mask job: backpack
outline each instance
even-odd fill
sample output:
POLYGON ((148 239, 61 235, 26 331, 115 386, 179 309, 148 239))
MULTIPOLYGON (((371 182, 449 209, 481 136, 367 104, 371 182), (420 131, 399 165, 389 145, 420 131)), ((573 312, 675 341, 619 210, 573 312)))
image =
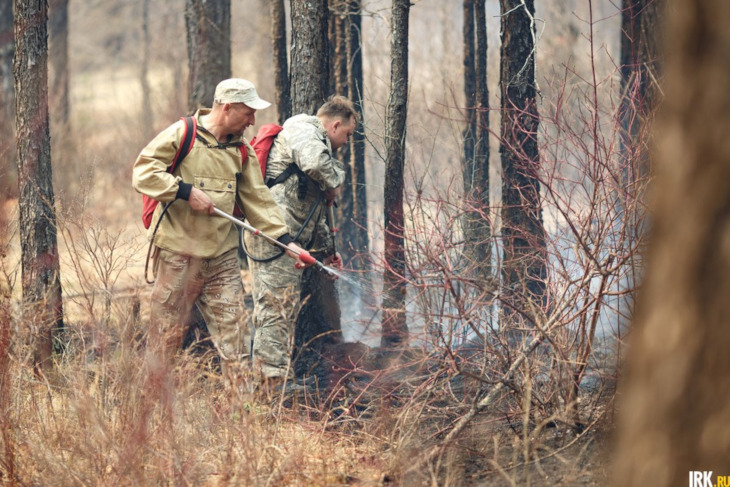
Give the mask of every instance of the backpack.
MULTIPOLYGON (((197 136, 197 121, 193 116, 180 117, 185 123, 185 127, 181 144, 170 166, 166 171, 171 174, 189 153, 197 136)), ((146 195, 142 195, 143 208, 142 213, 142 221, 145 229, 149 229, 155 209, 160 202, 146 195)), ((242 164, 246 161, 247 151, 245 144, 238 147, 240 148, 242 159, 242 164)), ((238 217, 244 215, 236 204, 234 210, 234 215, 238 217)))
MULTIPOLYGON (((266 171, 269 154, 275 137, 282 131, 283 127, 272 123, 263 125, 258 131, 256 136, 251 140, 251 144, 256 154, 265 184, 270 188, 285 181, 293 174, 297 174, 300 179, 300 185, 299 193, 302 194, 302 187, 306 188, 306 176, 295 163, 289 164, 285 170, 275 178, 266 179, 266 171)), ((303 199, 302 195, 299 199, 303 199)))

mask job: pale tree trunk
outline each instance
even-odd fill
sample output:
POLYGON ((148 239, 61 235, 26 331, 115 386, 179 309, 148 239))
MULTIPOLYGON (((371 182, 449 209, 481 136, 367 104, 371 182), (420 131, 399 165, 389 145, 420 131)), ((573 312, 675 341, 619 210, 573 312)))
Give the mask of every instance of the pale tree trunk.
POLYGON ((728 464, 730 454, 730 329, 727 325, 730 312, 730 248, 726 243, 730 221, 730 118, 730 57, 730 4, 724 0, 699 0, 692 2, 675 2, 669 10, 666 46, 666 97, 657 120, 654 165, 656 175, 646 272, 631 338, 627 368, 627 383, 622 397, 615 486, 689 485, 690 471, 713 471, 712 477, 730 475, 728 464))
POLYGON ((408 93, 408 36, 410 0, 393 0, 391 24, 391 70, 390 95, 386 113, 385 133, 386 155, 386 165, 384 187, 384 255, 386 267, 384 271, 383 282, 382 326, 381 346, 390 348, 408 345, 408 331, 405 313, 406 286, 405 279, 404 218, 403 196, 404 190, 404 170, 408 93))
POLYGON ((0 130, 5 136, 0 138, 0 204, 7 198, 17 195, 17 189, 15 163, 15 97, 13 75, 14 38, 13 31, 13 0, 0 0, 0 130))
POLYGON ((293 114, 304 113, 314 115, 326 98, 329 84, 328 27, 328 8, 327 0, 291 0, 291 23, 292 27, 290 75, 291 83, 291 105, 293 114))
POLYGON ((142 94, 140 115, 141 113, 141 127, 145 137, 152 137, 153 125, 151 105, 151 93, 148 75, 151 45, 150 47, 149 18, 149 12, 150 0, 142 0, 142 14, 141 18, 142 42, 142 56, 140 68, 140 82, 142 94))
POLYGON ((54 195, 52 183, 51 155, 48 112, 47 31, 48 6, 45 0, 15 0, 15 34, 16 46, 14 64, 16 100, 16 136, 19 190, 20 230, 24 322, 30 324, 36 336, 35 357, 36 366, 45 371, 52 370, 52 343, 54 331, 63 327, 62 302, 54 195))
POLYGON ((231 48, 230 31, 231 11, 230 0, 186 0, 185 18, 186 22, 189 69, 189 89, 188 106, 191 113, 201 107, 212 107, 215 88, 219 82, 231 77, 231 48))
POLYGON ((515 322, 523 316, 519 311, 528 311, 531 306, 543 306, 545 297, 546 285, 545 234, 543 226, 539 184, 537 176, 540 162, 537 142, 538 116, 536 102, 535 69, 535 33, 533 0, 500 0, 502 41, 501 48, 501 69, 500 78, 502 102, 501 142, 500 147, 502 167, 502 234, 504 253, 502 268, 502 277, 504 289, 503 325, 509 328, 520 324, 515 322))
POLYGON ((278 123, 283 124, 285 120, 291 116, 291 105, 287 54, 286 31, 286 21, 284 0, 271 0, 270 5, 271 27, 271 34, 274 64, 275 82, 275 102, 277 107, 278 123))
POLYGON ((54 133, 58 136, 65 136, 68 128, 70 106, 69 101, 68 38, 68 0, 49 0, 49 20, 48 24, 49 46, 49 75, 50 79, 49 86, 50 110, 52 121, 55 126, 54 133))

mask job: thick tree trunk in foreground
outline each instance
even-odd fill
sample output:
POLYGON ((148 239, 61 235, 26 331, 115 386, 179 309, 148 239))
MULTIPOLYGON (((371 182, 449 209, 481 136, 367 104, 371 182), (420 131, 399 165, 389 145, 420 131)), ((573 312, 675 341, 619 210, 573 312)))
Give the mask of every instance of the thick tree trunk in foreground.
POLYGON ((19 190, 19 228, 20 232, 24 323, 29 323, 36 337, 35 364, 47 372, 53 367, 51 362, 53 332, 63 326, 62 302, 57 241, 57 232, 52 178, 48 104, 47 41, 47 26, 48 6, 44 0, 15 0, 15 31, 16 47, 14 65, 16 101, 16 136, 19 190))
POLYGON ((231 50, 230 29, 231 11, 230 0, 186 0, 185 18, 186 22, 189 69, 189 89, 188 106, 191 113, 201 107, 212 107, 215 88, 219 82, 231 77, 231 50))
POLYGON ((271 30, 271 35, 273 51, 275 79, 275 102, 277 107, 278 123, 283 124, 285 120, 291 116, 291 106, 286 39, 286 21, 284 0, 270 0, 271 30))
POLYGON ((404 189, 404 172, 406 129, 408 94, 408 35, 410 0, 393 0, 391 26, 391 71, 390 94, 386 115, 385 134, 386 154, 386 167, 384 187, 384 247, 385 269, 383 279, 382 330, 381 347, 407 346, 408 341, 408 331, 405 313, 406 286, 405 281, 404 217, 403 197, 404 189))
POLYGON ((670 11, 666 51, 666 97, 657 121, 655 162, 656 178, 646 276, 639 300, 628 360, 627 382, 620 411, 622 420, 617 451, 619 458, 615 486, 688 486, 690 471, 713 471, 712 477, 730 475, 730 352, 730 299, 730 247, 727 243, 730 220, 730 137, 730 56, 730 4, 724 0, 699 0, 692 2, 675 2, 670 11))
POLYGON ((535 45, 534 0, 500 0, 502 41, 500 82, 502 94, 501 153, 503 182, 502 189, 502 232, 504 251, 502 274, 504 290, 504 326, 512 327, 521 315, 512 310, 526 310, 533 304, 539 306, 543 304, 546 287, 545 234, 543 226, 539 183, 537 177, 540 162, 537 141, 538 118, 536 102, 535 71, 535 45))

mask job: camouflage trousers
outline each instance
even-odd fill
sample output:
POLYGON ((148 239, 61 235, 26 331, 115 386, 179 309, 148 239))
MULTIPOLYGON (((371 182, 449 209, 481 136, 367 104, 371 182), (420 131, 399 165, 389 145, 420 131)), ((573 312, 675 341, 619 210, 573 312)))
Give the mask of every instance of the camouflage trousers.
POLYGON ((249 353, 244 319, 243 298, 243 289, 236 248, 212 259, 203 259, 174 253, 157 248, 154 265, 156 281, 151 293, 151 308, 148 347, 169 359, 180 349, 193 306, 196 302, 214 342, 223 361, 242 361, 249 353))
MULTIPOLYGON (((293 348, 294 331, 300 307, 301 284, 303 271, 294 268, 294 261, 286 256, 282 256, 270 262, 257 262, 249 258, 249 267, 252 273, 252 296, 254 304, 253 322, 255 326, 255 333, 253 345, 253 353, 254 365, 264 378, 293 376, 290 364, 291 352, 293 348)), ((278 250, 261 239, 247 234, 245 240, 248 250, 254 257, 265 258, 277 254, 278 250)))

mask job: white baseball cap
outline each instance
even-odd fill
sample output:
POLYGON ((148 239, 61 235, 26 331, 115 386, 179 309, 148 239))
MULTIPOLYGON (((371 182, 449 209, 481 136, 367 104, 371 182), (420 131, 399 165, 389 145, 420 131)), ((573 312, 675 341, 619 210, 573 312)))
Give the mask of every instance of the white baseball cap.
POLYGON ((243 103, 251 108, 258 110, 267 108, 272 104, 259 97, 254 85, 248 80, 236 78, 230 78, 222 81, 217 85, 214 96, 214 101, 218 103, 243 103))

